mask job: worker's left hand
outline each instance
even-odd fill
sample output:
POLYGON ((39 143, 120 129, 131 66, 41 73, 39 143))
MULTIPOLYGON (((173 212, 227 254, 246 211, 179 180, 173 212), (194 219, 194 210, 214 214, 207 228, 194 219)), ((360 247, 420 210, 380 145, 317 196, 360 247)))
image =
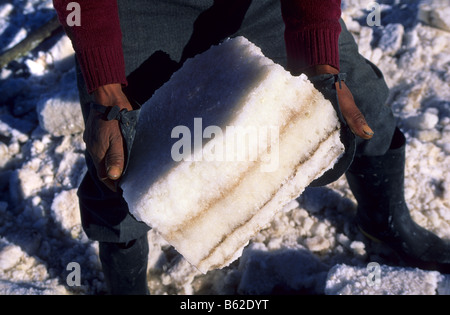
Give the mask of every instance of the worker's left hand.
MULTIPOLYGON (((93 160, 97 173, 98 178, 109 188, 113 191, 117 191, 116 184, 123 172, 125 161, 124 144, 124 140, 117 120, 105 120, 104 115, 91 108, 86 124, 83 138, 86 144, 86 148, 93 160)), ((111 84, 99 87, 94 93, 95 101, 99 104, 112 107, 117 106, 121 109, 132 110, 132 107, 122 90, 120 84, 111 84)))

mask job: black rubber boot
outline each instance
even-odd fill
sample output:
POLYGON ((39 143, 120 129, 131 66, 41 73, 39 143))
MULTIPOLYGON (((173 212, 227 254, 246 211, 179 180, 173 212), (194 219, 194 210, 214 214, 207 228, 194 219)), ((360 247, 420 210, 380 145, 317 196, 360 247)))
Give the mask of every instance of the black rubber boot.
POLYGON ((403 134, 397 127, 390 148, 384 156, 370 156, 356 157, 346 174, 349 185, 358 203, 358 207, 356 220, 361 231, 371 239, 383 242, 396 252, 409 266, 423 269, 436 270, 446 273, 450 272, 450 242, 443 240, 436 235, 416 224, 411 217, 404 196, 405 141, 403 134))
POLYGON ((147 282, 147 270, 149 247, 147 237, 145 234, 143 237, 126 243, 121 243, 99 242, 99 252, 106 283, 108 287, 109 294, 114 295, 148 295, 149 293, 147 282))

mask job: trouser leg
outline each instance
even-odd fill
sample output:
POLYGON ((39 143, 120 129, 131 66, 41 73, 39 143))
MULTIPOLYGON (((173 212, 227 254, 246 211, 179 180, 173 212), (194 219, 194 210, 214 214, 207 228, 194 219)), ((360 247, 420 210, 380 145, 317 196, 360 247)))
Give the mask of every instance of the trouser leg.
POLYGON ((105 279, 110 294, 117 295, 144 295, 149 294, 147 282, 147 271, 149 247, 146 235, 142 237, 125 243, 99 242, 99 250, 100 258, 105 279))
POLYGON ((389 94, 389 90, 381 71, 372 63, 359 54, 357 45, 352 35, 347 29, 343 21, 341 20, 342 31, 339 38, 340 67, 342 72, 347 74, 346 83, 352 93, 356 104, 365 117, 369 125, 374 132, 374 136, 370 140, 366 140, 356 137, 356 156, 371 156, 384 154, 389 148, 396 126, 396 122, 391 108, 387 102, 389 94))

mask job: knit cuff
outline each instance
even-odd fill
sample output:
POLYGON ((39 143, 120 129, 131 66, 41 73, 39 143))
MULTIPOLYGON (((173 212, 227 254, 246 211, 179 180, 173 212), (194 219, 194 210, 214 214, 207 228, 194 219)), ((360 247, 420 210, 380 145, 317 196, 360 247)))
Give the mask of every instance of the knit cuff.
POLYGON ((85 82, 88 93, 91 93, 101 86, 106 84, 119 83, 125 86, 127 83, 125 72, 125 67, 123 54, 121 49, 118 49, 117 46, 104 46, 102 47, 96 47, 83 50, 77 52, 77 56, 85 82))
POLYGON ((293 32, 285 31, 285 40, 287 56, 288 69, 295 72, 300 72, 311 66, 318 65, 330 65, 339 70, 339 50, 338 43, 340 32, 340 30, 322 29, 308 29, 303 31, 293 32))

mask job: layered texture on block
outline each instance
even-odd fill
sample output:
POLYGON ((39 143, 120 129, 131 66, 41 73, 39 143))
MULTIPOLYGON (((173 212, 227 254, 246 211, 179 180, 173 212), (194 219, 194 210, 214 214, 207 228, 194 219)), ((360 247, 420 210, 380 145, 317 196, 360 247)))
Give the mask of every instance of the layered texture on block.
POLYGON ((133 215, 156 230, 190 262, 203 272, 228 265, 241 255, 242 250, 254 234, 269 224, 274 214, 290 201, 300 195, 308 184, 334 165, 344 149, 339 137, 339 122, 333 108, 304 76, 294 77, 262 54, 260 49, 241 36, 227 41, 187 61, 179 71, 142 107, 127 173, 121 183, 125 198, 133 215))

